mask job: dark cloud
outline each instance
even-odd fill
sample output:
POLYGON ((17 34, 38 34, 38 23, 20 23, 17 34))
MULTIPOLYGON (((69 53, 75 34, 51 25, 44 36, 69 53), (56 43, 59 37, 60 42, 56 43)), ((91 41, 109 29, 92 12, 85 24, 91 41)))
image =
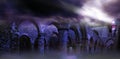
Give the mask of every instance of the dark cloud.
POLYGON ((80 7, 84 5, 83 4, 88 0, 59 0, 73 5, 80 7))
POLYGON ((86 0, 18 0, 17 2, 19 3, 16 3, 17 5, 18 10, 23 11, 24 14, 24 11, 28 10, 35 14, 36 15, 43 15, 47 16, 52 15, 56 15, 69 16, 75 16, 77 15, 73 12, 67 10, 63 8, 61 7, 63 7, 61 3, 59 2, 62 1, 70 4, 81 7, 85 1, 86 0))
POLYGON ((112 2, 104 5, 104 10, 110 15, 114 17, 119 17, 120 15, 120 0, 115 1, 117 2, 112 2))
POLYGON ((69 4, 72 5, 79 7, 82 7, 83 3, 87 0, 0 0, 0 15, 3 15, 6 10, 9 10, 7 11, 12 10, 14 10, 12 11, 16 14, 31 14, 37 16, 51 16, 58 15, 68 17, 72 17, 70 16, 74 17, 79 16, 77 14, 72 11, 71 11, 67 9, 68 7, 72 9, 74 9, 70 6, 69 6, 66 8, 64 8, 64 5, 60 2, 64 2, 69 4))

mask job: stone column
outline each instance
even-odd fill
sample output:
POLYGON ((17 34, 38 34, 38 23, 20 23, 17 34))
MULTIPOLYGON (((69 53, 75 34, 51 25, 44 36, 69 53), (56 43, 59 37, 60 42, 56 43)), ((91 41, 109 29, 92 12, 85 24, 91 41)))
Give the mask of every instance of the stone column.
POLYGON ((40 37, 38 41, 38 48, 40 53, 43 54, 44 54, 45 50, 44 52, 45 49, 44 48, 44 43, 45 35, 44 37, 45 34, 44 33, 40 33, 40 37))
POLYGON ((69 24, 67 23, 61 23, 57 25, 59 34, 60 43, 60 47, 62 51, 66 53, 67 51, 67 46, 68 38, 68 34, 69 24))
POLYGON ((119 51, 120 53, 120 44, 119 46, 120 42, 120 19, 117 19, 116 21, 117 27, 117 32, 116 30, 117 34, 116 40, 117 39, 115 43, 116 43, 116 47, 117 51, 119 51))
POLYGON ((86 49, 87 37, 86 27, 85 24, 81 24, 80 27, 80 29, 82 34, 82 38, 80 42, 81 44, 81 51, 84 52, 86 51, 86 49))
POLYGON ((19 34, 19 33, 16 26, 15 22, 13 22, 11 26, 10 32, 11 34, 10 47, 10 51, 13 53, 17 53, 19 49, 18 46, 19 34))

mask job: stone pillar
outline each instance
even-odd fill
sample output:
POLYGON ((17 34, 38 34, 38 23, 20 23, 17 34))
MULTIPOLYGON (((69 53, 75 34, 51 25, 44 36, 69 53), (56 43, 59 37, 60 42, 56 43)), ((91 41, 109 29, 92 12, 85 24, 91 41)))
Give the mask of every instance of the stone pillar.
POLYGON ((11 38, 10 43, 10 50, 12 53, 16 52, 14 53, 18 52, 19 48, 18 47, 19 42, 18 44, 19 37, 19 33, 16 26, 15 22, 13 22, 11 26, 10 33, 11 33, 11 37, 9 38, 11 38))
POLYGON ((60 47, 62 51, 66 53, 67 51, 67 46, 68 38, 68 34, 69 24, 67 23, 61 23, 57 25, 58 27, 59 36, 60 42, 60 47))
POLYGON ((66 52, 67 48, 68 37, 68 33, 67 30, 60 30, 59 32, 59 36, 61 44, 59 45, 61 45, 61 49, 66 52))
POLYGON ((44 47, 45 44, 44 43, 45 36, 44 35, 46 34, 42 33, 41 32, 40 37, 38 40, 38 52, 39 50, 40 54, 44 54, 45 51, 43 50, 45 50, 44 47))
POLYGON ((116 43, 116 47, 117 51, 119 51, 120 53, 120 19, 117 19, 116 21, 117 27, 117 32, 116 30, 117 34, 116 40, 117 39, 115 43, 116 43))
POLYGON ((80 29, 82 34, 82 38, 80 42, 81 44, 81 51, 84 52, 86 51, 86 49, 87 37, 86 27, 85 24, 81 24, 80 27, 80 29))

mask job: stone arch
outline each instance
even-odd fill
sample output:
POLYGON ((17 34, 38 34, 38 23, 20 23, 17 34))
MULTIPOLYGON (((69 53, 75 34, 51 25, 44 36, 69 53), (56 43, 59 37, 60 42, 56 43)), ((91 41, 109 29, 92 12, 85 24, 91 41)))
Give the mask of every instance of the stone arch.
MULTIPOLYGON (((73 31, 75 36, 73 39, 71 36, 68 36, 68 41, 69 39, 68 43, 71 45, 68 50, 70 49, 70 51, 72 47, 73 52, 75 52, 76 53, 79 48, 79 46, 78 46, 80 43, 80 35, 79 31, 77 27, 77 25, 70 24, 70 26, 69 30, 73 31)), ((71 32, 70 34, 72 34, 71 32)), ((69 34, 68 33, 68 35, 69 35, 69 34)))
POLYGON ((31 41, 30 43, 30 38, 26 35, 22 35, 19 40, 19 49, 20 53, 29 52, 32 50, 31 41))
POLYGON ((79 38, 79 34, 77 29, 75 25, 70 24, 70 26, 68 27, 68 29, 64 28, 61 29, 61 27, 59 26, 61 24, 57 22, 52 22, 52 23, 50 23, 49 25, 51 24, 57 27, 58 30, 64 30, 65 29, 65 30, 71 30, 74 31, 75 35, 76 36, 75 39, 76 39, 76 41, 79 41, 80 38, 79 38), (60 28, 60 29, 59 29, 60 28))
POLYGON ((70 30, 74 31, 75 35, 75 39, 76 43, 79 43, 80 39, 80 37, 78 36, 80 36, 78 31, 75 25, 71 25, 70 28, 70 30))
POLYGON ((20 18, 20 20, 19 18, 17 22, 16 20, 17 30, 21 24, 26 21, 30 22, 31 23, 36 27, 37 31, 37 36, 39 37, 40 36, 40 32, 39 27, 35 20, 34 19, 26 18, 20 18))
POLYGON ((58 36, 59 38, 58 27, 55 23, 54 25, 53 22, 51 23, 45 24, 48 26, 46 29, 47 31, 51 30, 49 31, 51 32, 46 34, 51 34, 48 38, 44 39, 46 40, 46 42, 48 49, 53 50, 57 50, 58 49, 59 51, 60 47, 60 45, 59 47, 60 43, 58 36), (50 26, 50 29, 49 27, 50 26), (54 42, 54 43, 53 44, 53 42, 54 42), (53 47, 53 48, 52 49, 52 47, 53 47))
MULTIPOLYGON (((35 26, 35 28, 37 31, 37 35, 35 39, 34 40, 33 44, 37 43, 35 41, 40 39, 40 35, 41 35, 40 31, 39 26, 35 20, 34 18, 26 18, 22 17, 24 18, 20 17, 22 18, 17 17, 19 18, 15 18, 19 20, 17 21, 15 21, 17 29, 18 30, 21 24, 27 21, 28 22, 34 26, 35 26)), ((34 46, 33 48, 34 50, 36 46, 34 44, 33 47, 34 46)), ((31 40, 30 43, 32 43, 31 40)))
POLYGON ((52 37, 51 35, 48 45, 49 43, 49 49, 51 50, 55 50, 53 51, 59 50, 59 41, 57 36, 54 32, 52 35, 52 37))
MULTIPOLYGON (((63 24, 58 22, 51 22, 50 24, 52 24, 55 25, 58 28, 58 32, 59 30, 65 30, 68 31, 68 30, 71 30, 74 31, 75 34, 75 41, 76 41, 76 44, 79 44, 80 43, 80 39, 81 37, 79 37, 80 35, 79 31, 82 31, 78 29, 79 26, 77 27, 77 25, 76 24, 71 24, 71 23, 69 24, 69 23, 67 23, 68 25, 67 28, 65 27, 65 28, 63 27, 62 29, 61 27, 60 24, 63 24)), ((83 31, 84 31, 84 28, 83 28, 83 31)), ((70 42, 71 40, 69 40, 70 42)), ((85 35, 84 35, 85 38, 85 35)), ((64 24, 64 23, 63 23, 64 24)), ((68 39, 67 39, 68 40, 68 39)), ((72 42, 73 42, 73 41, 72 42)), ((77 46, 77 45, 76 46, 77 46)))

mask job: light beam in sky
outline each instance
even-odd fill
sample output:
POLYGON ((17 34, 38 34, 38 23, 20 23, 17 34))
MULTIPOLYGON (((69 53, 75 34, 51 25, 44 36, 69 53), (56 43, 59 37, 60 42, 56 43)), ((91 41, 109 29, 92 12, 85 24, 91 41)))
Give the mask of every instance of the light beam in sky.
MULTIPOLYGON (((89 1, 84 4, 82 8, 78 9, 76 9, 76 13, 77 13, 85 17, 86 19, 86 17, 90 17, 90 18, 94 19, 108 23, 110 23, 111 24, 114 19, 114 18, 110 16, 105 12, 102 10, 102 5, 103 7, 104 3, 108 3, 106 2, 103 3, 103 0, 93 0, 95 1, 91 0, 93 1, 89 1)), ((109 1, 109 2, 110 2, 111 1, 109 1)), ((108 1, 108 0, 107 0, 107 1, 108 1)))
MULTIPOLYGON (((64 9, 65 8, 68 10, 76 13, 83 16, 83 21, 87 19, 88 19, 87 24, 90 19, 94 19, 99 21, 103 21, 101 22, 112 24, 113 20, 114 22, 114 17, 112 17, 106 13, 103 9, 104 4, 111 3, 111 2, 115 2, 117 0, 112 1, 114 0, 89 0, 85 3, 84 3, 82 7, 78 7, 64 2, 60 2, 64 5, 64 9)), ((91 24, 93 24, 92 22, 91 24)), ((90 24, 90 23, 89 22, 89 24, 90 24)), ((94 24, 95 26, 95 23, 94 24)), ((96 22, 96 24, 97 24, 97 23, 96 22)))

